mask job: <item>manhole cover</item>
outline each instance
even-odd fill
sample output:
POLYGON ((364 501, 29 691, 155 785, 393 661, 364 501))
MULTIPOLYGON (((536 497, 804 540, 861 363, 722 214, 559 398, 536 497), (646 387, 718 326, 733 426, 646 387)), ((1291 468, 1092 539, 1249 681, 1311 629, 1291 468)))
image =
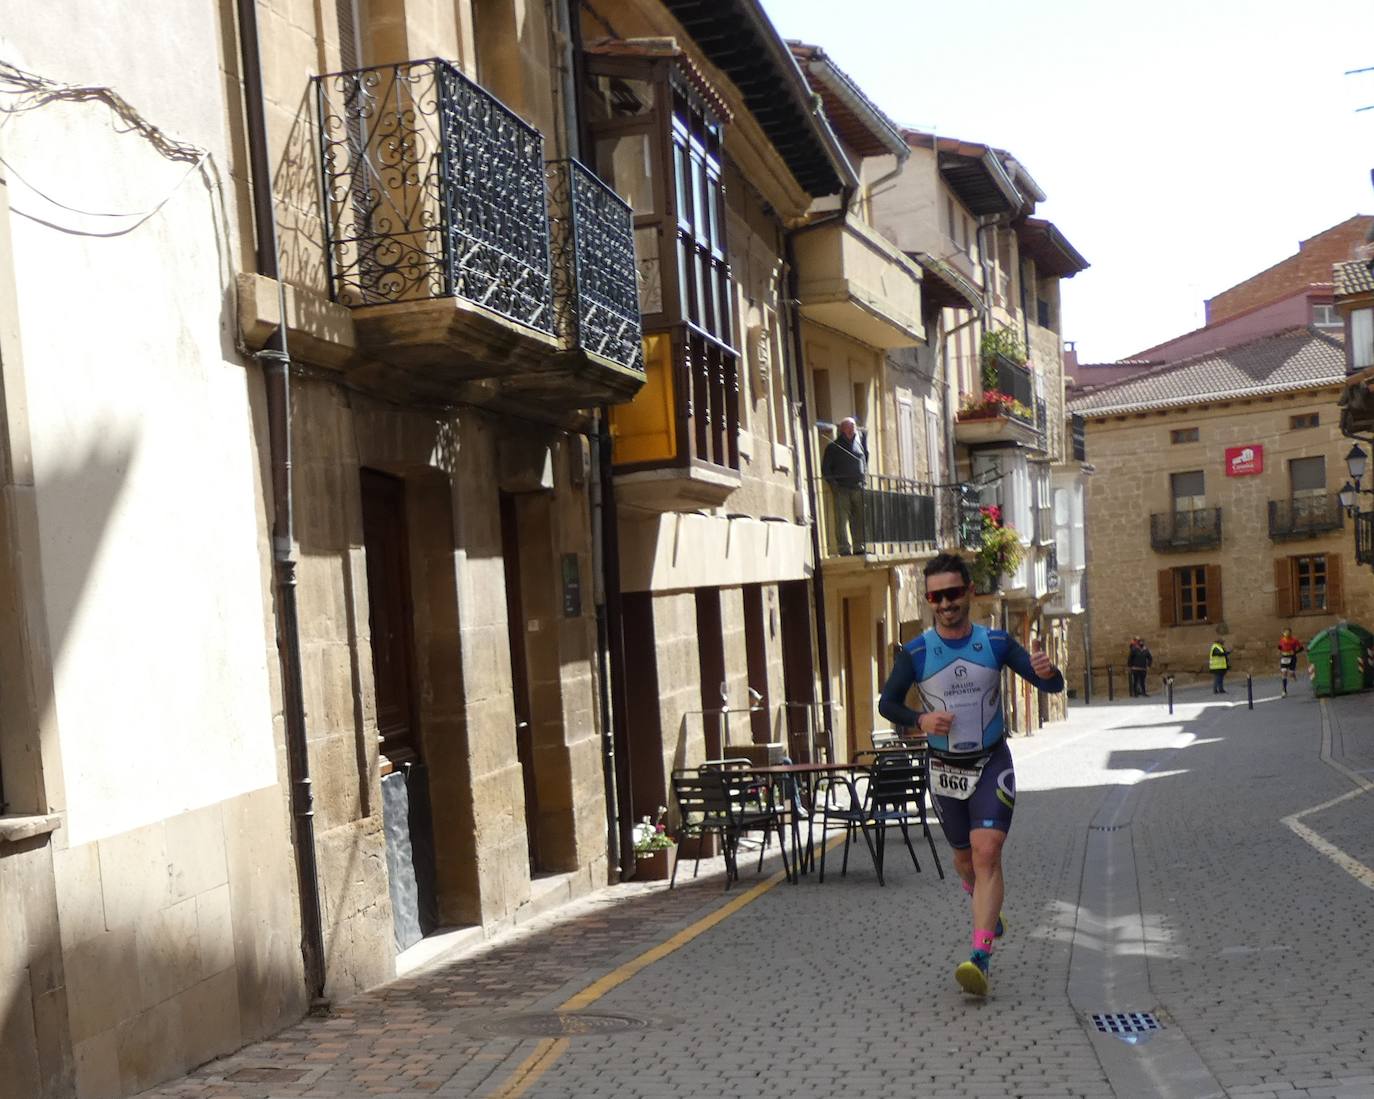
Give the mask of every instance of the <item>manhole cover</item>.
POLYGON ((559 1037, 601 1034, 646 1029, 658 1025, 655 1020, 634 1016, 609 1013, 569 1012, 549 1012, 500 1015, 475 1021, 464 1028, 470 1032, 487 1036, 514 1037, 559 1037))
POLYGON ((1129 1044, 1138 1044, 1148 1040, 1155 1033, 1162 1029, 1162 1025, 1151 1012, 1126 1012, 1124 1013, 1094 1013, 1091 1018, 1097 1030, 1101 1033, 1112 1035, 1129 1044))
POLYGON ((306 1073, 306 1069, 285 1068, 266 1066, 252 1066, 239 1069, 225 1077, 226 1082, 246 1082, 286 1083, 299 1081, 306 1073))

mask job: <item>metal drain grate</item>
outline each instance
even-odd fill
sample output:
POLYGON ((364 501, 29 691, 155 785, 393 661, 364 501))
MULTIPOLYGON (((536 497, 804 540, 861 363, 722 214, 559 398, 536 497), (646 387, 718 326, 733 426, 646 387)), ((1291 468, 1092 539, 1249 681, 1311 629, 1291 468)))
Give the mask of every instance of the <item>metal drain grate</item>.
POLYGON ((1091 1019, 1098 1032, 1112 1035, 1130 1044, 1136 1044, 1146 1041, 1163 1028, 1161 1024, 1152 1012, 1125 1012, 1123 1013, 1093 1013, 1091 1019))
POLYGON ((569 1012, 550 1012, 502 1015, 476 1020, 464 1027, 468 1032, 484 1036, 507 1037, 559 1037, 602 1034, 647 1029, 660 1025, 654 1020, 641 1017, 609 1013, 569 1012))
POLYGON ((1090 826, 1088 830, 1098 832, 1113 832, 1125 829, 1130 826, 1123 824, 1105 826, 1090 826))

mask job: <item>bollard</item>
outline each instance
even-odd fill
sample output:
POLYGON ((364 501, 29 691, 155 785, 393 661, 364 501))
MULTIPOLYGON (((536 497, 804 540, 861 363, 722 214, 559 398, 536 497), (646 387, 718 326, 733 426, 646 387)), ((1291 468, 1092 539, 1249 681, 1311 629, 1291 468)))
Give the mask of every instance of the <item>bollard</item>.
POLYGON ((1114 675, 1112 666, 1108 664, 1107 669, 1108 701, 1114 701, 1114 675))
POLYGON ((1247 673, 1247 702, 1249 710, 1253 710, 1254 705, 1253 692, 1252 677, 1251 673, 1247 673))
POLYGON ((1168 676, 1166 680, 1168 703, 1168 712, 1171 716, 1174 711, 1174 701, 1173 697, 1174 681, 1173 676, 1168 676))

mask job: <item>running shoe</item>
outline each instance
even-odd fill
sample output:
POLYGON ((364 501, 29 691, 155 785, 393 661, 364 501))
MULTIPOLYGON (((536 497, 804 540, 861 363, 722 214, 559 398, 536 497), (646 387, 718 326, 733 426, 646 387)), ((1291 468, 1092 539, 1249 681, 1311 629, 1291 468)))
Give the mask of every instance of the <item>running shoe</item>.
POLYGON ((958 966, 955 973, 956 981, 964 991, 975 996, 982 997, 987 995, 989 984, 989 955, 982 951, 974 951, 968 960, 958 966))

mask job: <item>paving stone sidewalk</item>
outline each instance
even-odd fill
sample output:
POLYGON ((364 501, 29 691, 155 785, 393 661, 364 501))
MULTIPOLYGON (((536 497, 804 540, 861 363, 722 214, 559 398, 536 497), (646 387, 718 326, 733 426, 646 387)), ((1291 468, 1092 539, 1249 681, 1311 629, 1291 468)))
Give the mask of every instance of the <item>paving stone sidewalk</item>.
MULTIPOLYGON (((856 845, 844 879, 832 851, 825 883, 780 884, 588 1004, 588 1011, 640 1020, 638 1029, 578 1035, 557 1043, 501 1034, 508 1013, 552 1010, 620 965, 739 896, 758 880, 747 866, 741 886, 724 895, 719 877, 675 889, 631 885, 610 890, 451 962, 364 995, 147 1095, 147 1099, 400 1099, 413 1096, 554 1097, 870 1096, 1105 1097, 1119 1094, 1067 992, 1075 950, 1111 950, 1077 929, 1084 875, 1105 872, 1086 858, 1088 826, 1103 804, 1130 788, 1135 807, 1130 823, 1153 1004, 1119 1006, 1157 1010, 1169 1027, 1181 1028, 1228 1096, 1374 1097, 1374 983, 1350 975, 1370 972, 1371 890, 1283 823, 1294 813, 1364 866, 1374 866, 1374 793, 1350 797, 1352 778, 1321 761, 1322 707, 1307 694, 1279 701, 1276 686, 1256 680, 1257 707, 1182 690, 1173 716, 1157 698, 1073 708, 1069 720, 1014 743, 1019 801, 1007 857, 1009 934, 994 954, 992 998, 981 1004, 963 997, 950 979, 953 965, 967 949, 968 903, 950 870, 949 851, 936 839, 947 877, 940 881, 926 846, 918 842, 919 874, 899 841, 888 843, 888 885, 879 888, 865 848, 856 845)), ((1327 703, 1332 753, 1353 772, 1374 768, 1374 710, 1367 695, 1327 703)))

